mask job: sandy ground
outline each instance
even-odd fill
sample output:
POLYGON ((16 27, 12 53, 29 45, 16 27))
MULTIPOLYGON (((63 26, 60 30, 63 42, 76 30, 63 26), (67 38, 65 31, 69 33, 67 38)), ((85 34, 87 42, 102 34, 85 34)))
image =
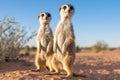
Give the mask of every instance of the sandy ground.
MULTIPOLYGON (((66 80, 120 80, 120 51, 102 51, 98 53, 90 52, 84 52, 76 53, 76 59, 73 67, 75 72, 81 74, 87 75, 88 76, 87 78, 83 77, 73 77, 69 79, 63 79, 66 80)), ((57 75, 45 75, 44 72, 45 71, 43 68, 41 72, 30 72, 32 71, 30 70, 35 68, 33 61, 34 63, 34 58, 35 52, 30 52, 32 53, 28 56, 26 56, 22 57, 19 61, 14 61, 10 62, 0 63, 0 80, 62 80, 59 78, 66 75, 67 74, 63 71, 62 70, 61 74, 57 75)))

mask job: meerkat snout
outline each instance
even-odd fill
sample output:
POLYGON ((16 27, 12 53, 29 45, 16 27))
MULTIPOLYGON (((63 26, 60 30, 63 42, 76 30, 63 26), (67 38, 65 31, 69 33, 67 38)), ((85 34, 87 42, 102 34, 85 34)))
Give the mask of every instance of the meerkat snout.
POLYGON ((74 11, 75 11, 73 6, 70 4, 65 4, 61 6, 59 10, 60 12, 61 17, 66 18, 71 18, 74 13, 74 11))
POLYGON ((51 19, 51 14, 47 12, 43 12, 45 13, 41 13, 38 17, 40 23, 42 24, 46 24, 50 23, 51 19))
POLYGON ((46 13, 46 17, 45 15, 46 21, 48 18, 52 18, 51 17, 50 13, 46 13))
POLYGON ((74 9, 72 5, 71 4, 68 11, 69 13, 73 11, 74 9))

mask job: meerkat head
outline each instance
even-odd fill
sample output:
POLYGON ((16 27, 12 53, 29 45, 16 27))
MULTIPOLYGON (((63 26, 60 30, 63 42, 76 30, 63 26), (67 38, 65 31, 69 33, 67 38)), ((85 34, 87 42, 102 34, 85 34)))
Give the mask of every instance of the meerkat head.
POLYGON ((69 18, 70 19, 74 13, 74 11, 75 11, 73 6, 70 4, 65 4, 61 6, 59 10, 60 12, 61 17, 64 18, 69 18))
POLYGON ((49 24, 51 20, 51 14, 47 12, 42 12, 44 13, 41 13, 38 17, 40 23, 43 24, 49 24))

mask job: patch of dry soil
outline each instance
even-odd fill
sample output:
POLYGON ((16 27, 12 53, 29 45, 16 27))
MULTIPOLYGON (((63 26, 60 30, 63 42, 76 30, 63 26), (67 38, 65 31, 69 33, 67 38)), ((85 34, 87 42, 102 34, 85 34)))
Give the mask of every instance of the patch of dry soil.
MULTIPOLYGON (((92 53, 94 52, 86 52, 76 53, 76 59, 73 68, 76 73, 84 74, 88 76, 87 78, 81 77, 74 77, 67 79, 63 79, 66 80, 120 80, 120 53, 118 52, 112 51, 114 52, 107 51, 109 52, 92 53)), ((26 56, 22 57, 19 61, 14 61, 10 62, 0 63, 0 80, 61 80, 60 77, 64 76, 67 74, 63 71, 62 70, 61 74, 57 75, 45 75, 44 71, 46 70, 42 69, 42 72, 32 72, 29 70, 34 69, 35 69, 34 62, 34 58, 35 52, 30 52, 32 53, 28 56, 26 56)))

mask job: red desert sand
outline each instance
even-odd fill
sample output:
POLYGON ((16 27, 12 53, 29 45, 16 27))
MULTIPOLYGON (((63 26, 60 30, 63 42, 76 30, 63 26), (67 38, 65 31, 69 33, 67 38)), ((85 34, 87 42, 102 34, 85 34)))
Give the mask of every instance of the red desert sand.
MULTIPOLYGON (((76 59, 73 68, 75 72, 80 74, 87 75, 87 77, 86 78, 81 76, 77 77, 73 77, 68 79, 63 79, 66 80, 120 80, 120 51, 114 50, 116 51, 102 51, 98 53, 90 52, 84 52, 76 53, 76 59)), ((30 55, 21 57, 18 61, 9 61, 11 62, 0 63, 0 80, 61 80, 60 77, 62 77, 66 75, 65 71, 60 71, 62 72, 58 75, 47 75, 43 72, 46 72, 44 68, 42 68, 41 72, 32 72, 31 69, 35 69, 34 62, 34 60, 35 52, 31 52, 30 55)))

